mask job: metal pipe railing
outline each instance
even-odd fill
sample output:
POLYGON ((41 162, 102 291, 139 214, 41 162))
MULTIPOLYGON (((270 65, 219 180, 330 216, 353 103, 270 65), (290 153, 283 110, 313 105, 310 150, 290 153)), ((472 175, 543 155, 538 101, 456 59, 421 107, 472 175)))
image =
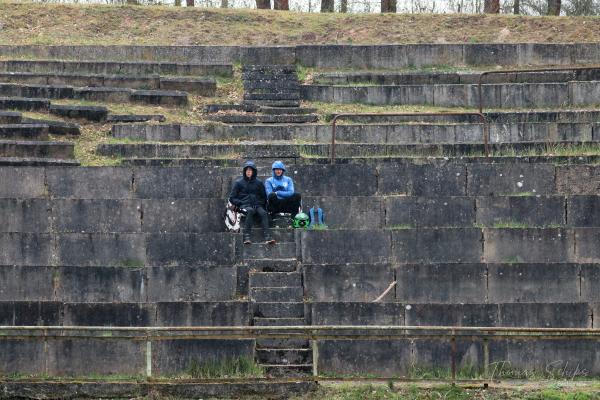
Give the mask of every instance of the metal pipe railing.
POLYGON ((485 71, 480 74, 478 80, 479 111, 479 113, 483 113, 484 105, 482 91, 483 78, 490 75, 495 75, 515 73, 526 73, 549 72, 572 71, 577 71, 600 70, 600 65, 589 65, 587 66, 556 67, 532 68, 519 69, 501 70, 495 70, 485 71))
MULTIPOLYGON (((359 339, 382 340, 392 340, 401 338, 420 339, 450 339, 450 376, 452 382, 457 382, 457 340, 482 340, 485 360, 484 371, 488 371, 489 357, 489 341, 504 338, 563 340, 586 339, 600 340, 600 329, 584 328, 540 328, 518 327, 470 327, 448 326, 415 326, 329 325, 327 326, 209 326, 187 327, 109 327, 87 326, 0 326, 0 339, 5 340, 54 340, 79 338, 84 339, 128 340, 145 341, 145 372, 147 380, 154 380, 152 368, 152 342, 166 340, 210 339, 218 340, 231 339, 246 339, 250 340, 262 338, 307 339, 311 340, 313 345, 313 376, 305 379, 312 381, 332 380, 334 378, 320 377, 317 368, 319 360, 318 340, 354 340, 359 339)), ((193 381, 212 382, 243 382, 264 380, 264 378, 238 378, 230 379, 212 378, 193 381)), ((417 381, 420 379, 400 378, 406 381, 417 381)), ((461 382, 480 382, 476 379, 461 382)), ((361 379, 358 377, 347 380, 361 379)))
POLYGON ((334 115, 332 121, 331 147, 330 154, 330 162, 333 166, 335 162, 335 155, 336 135, 337 121, 344 118, 355 117, 399 117, 422 116, 426 117, 431 116, 475 116, 479 117, 483 126, 483 138, 486 157, 489 157, 489 132, 487 124, 487 120, 484 114, 480 112, 427 112, 423 113, 415 112, 402 112, 398 113, 342 113, 334 115))

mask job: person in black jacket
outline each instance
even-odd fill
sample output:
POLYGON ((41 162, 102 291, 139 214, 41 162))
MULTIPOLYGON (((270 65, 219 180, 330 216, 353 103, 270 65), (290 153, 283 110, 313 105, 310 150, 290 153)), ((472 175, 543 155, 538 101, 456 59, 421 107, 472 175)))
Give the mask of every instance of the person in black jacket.
POLYGON ((265 242, 269 244, 274 244, 275 242, 270 233, 268 215, 266 211, 266 194, 265 187, 262 181, 257 178, 257 169, 255 163, 251 161, 248 161, 244 164, 242 177, 236 180, 232 188, 229 201, 238 208, 246 211, 246 218, 243 235, 244 239, 244 244, 251 244, 250 234, 254 220, 257 216, 260 220, 265 242))

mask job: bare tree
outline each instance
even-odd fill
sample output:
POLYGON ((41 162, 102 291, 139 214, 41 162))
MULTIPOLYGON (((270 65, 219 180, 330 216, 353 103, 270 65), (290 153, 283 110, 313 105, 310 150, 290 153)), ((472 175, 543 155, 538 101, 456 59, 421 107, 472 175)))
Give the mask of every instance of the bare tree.
POLYGON ((381 12, 384 13, 396 13, 397 9, 397 7, 396 0, 381 0, 381 12))
POLYGON ((274 9, 277 10, 289 10, 289 0, 274 0, 274 9))
POLYGON ((228 8, 229 6, 229 1, 227 0, 221 0, 221 8, 228 8))
POLYGON ((340 5, 340 13, 347 13, 348 11, 348 0, 341 0, 340 5))
POLYGON ((513 14, 518 15, 520 14, 520 0, 514 0, 513 9, 513 14))
POLYGON ((321 12, 323 13, 330 12, 334 12, 334 0, 321 0, 321 12))
POLYGON ((498 0, 485 0, 484 7, 484 13, 488 13, 495 14, 499 13, 500 7, 500 1, 498 0))
POLYGON ((180 6, 182 5, 182 1, 180 0, 174 0, 174 5, 176 6, 180 6))
POLYGON ((547 15, 555 16, 559 16, 560 15, 561 7, 561 0, 548 0, 548 6, 547 15))
POLYGON ((269 0, 256 0, 256 3, 257 9, 271 9, 271 1, 269 0))
POLYGON ((189 7, 194 7, 195 5, 195 0, 186 0, 186 6, 189 7))

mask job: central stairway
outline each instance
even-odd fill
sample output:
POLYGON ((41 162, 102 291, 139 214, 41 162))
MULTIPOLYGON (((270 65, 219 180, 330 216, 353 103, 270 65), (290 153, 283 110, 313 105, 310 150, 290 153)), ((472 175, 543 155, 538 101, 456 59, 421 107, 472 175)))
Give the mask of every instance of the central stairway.
MULTIPOLYGON (((303 297, 304 293, 301 274, 298 269, 299 263, 296 256, 296 244, 294 238, 294 232, 289 229, 273 229, 274 236, 277 241, 277 245, 255 244, 244 246, 244 262, 249 268, 249 295, 251 303, 252 317, 252 325, 257 326, 305 326, 306 322, 303 297)), ((309 341, 304 339, 258 339, 256 345, 256 362, 263 367, 269 376, 294 376, 307 375, 312 372, 312 349, 309 341)), ((260 233, 255 229, 254 234, 260 233)))
POLYGON ((315 109, 301 107, 300 100, 300 86, 294 65, 243 65, 242 70, 242 78, 244 89, 243 104, 229 105, 223 105, 215 104, 206 106, 205 110, 208 120, 217 121, 228 124, 246 124, 250 123, 281 124, 290 124, 313 123, 318 121, 318 116, 315 109))

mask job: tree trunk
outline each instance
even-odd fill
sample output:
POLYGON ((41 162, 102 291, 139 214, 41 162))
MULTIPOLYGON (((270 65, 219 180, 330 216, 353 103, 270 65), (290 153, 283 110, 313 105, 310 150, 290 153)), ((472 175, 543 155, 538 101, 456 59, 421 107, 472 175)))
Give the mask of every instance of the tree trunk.
POLYGON ((547 15, 554 16, 558 16, 560 15, 561 7, 561 0, 548 0, 548 8, 547 15))
POLYGON ((193 7, 195 6, 194 1, 196 0, 186 0, 186 6, 189 7, 193 7))
POLYGON ((514 0, 513 10, 513 14, 518 15, 520 14, 520 0, 514 0))
POLYGON ((289 0, 274 0, 274 9, 277 10, 289 10, 289 0))
POLYGON ((257 9, 271 9, 271 1, 269 0, 256 0, 257 9))
POLYGON ((229 7, 228 0, 221 0, 221 8, 227 8, 229 7))
POLYGON ((498 14, 500 9, 500 5, 499 0, 485 0, 484 7, 484 13, 498 14))
POLYGON ((321 0, 321 12, 323 13, 330 12, 334 12, 334 0, 321 0))
POLYGON ((139 5, 138 0, 127 0, 126 3, 128 5, 139 5))
POLYGON ((340 5, 340 13, 347 13, 348 7, 348 0, 341 0, 340 5))
POLYGON ((174 0, 175 7, 176 6, 182 6, 182 1, 180 0, 174 0))
POLYGON ((396 13, 397 9, 397 4, 396 0, 381 0, 381 12, 384 13, 396 13))

